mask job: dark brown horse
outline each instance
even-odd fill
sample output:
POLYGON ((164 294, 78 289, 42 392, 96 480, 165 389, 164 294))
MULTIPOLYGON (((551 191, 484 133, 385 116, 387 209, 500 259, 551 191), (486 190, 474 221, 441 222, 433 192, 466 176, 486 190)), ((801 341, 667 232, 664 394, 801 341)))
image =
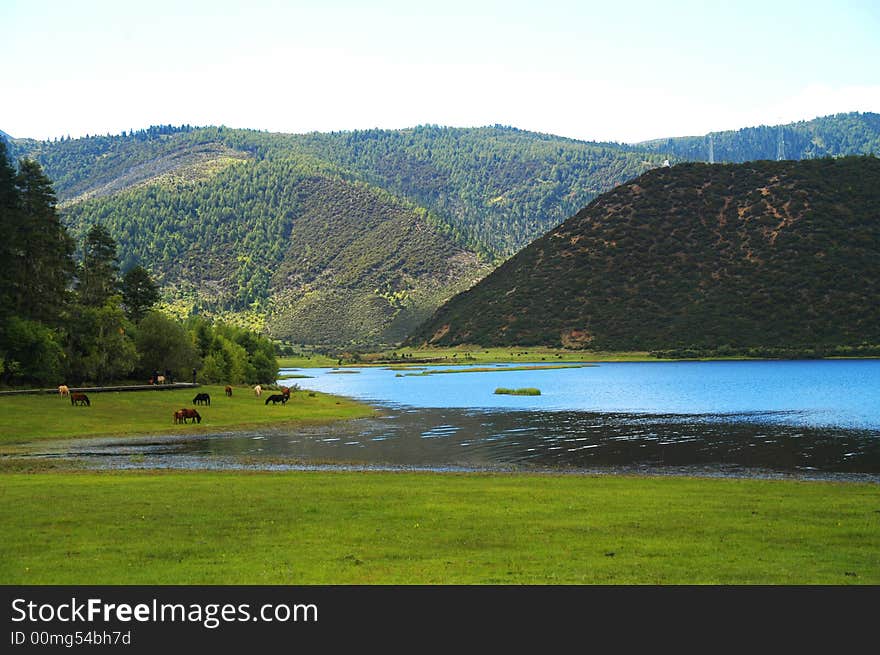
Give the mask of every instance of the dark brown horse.
POLYGON ((210 395, 207 393, 198 393, 193 399, 193 404, 201 404, 210 406, 211 402, 210 395))
POLYGON ((289 395, 279 394, 273 394, 266 399, 265 404, 268 405, 271 401, 273 405, 279 402, 285 404, 289 399, 289 395))
POLYGON ((233 390, 232 387, 227 385, 225 388, 225 394, 227 397, 231 397, 232 395, 233 390))
POLYGON ((90 406, 90 401, 86 394, 82 393, 71 393, 70 395, 71 405, 81 405, 90 406))
POLYGON ((197 410, 188 408, 182 408, 174 412, 173 423, 187 423, 190 418, 194 422, 201 423, 201 417, 197 410))

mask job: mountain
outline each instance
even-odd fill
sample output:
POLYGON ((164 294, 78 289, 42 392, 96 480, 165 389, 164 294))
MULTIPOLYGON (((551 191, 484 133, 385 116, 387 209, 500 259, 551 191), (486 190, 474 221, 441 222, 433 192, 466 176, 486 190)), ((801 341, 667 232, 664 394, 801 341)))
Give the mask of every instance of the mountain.
POLYGON ((880 154, 880 114, 853 112, 822 117, 783 125, 751 127, 732 131, 715 132, 702 136, 659 139, 636 144, 639 148, 658 153, 665 153, 679 161, 705 161, 735 163, 759 160, 791 159, 795 160, 863 154, 880 154))
POLYGON ((125 245, 122 268, 139 261, 157 272, 167 297, 181 314, 236 312, 263 320, 253 325, 280 339, 306 343, 392 343, 398 341, 440 303, 487 273, 491 268, 474 253, 458 245, 428 220, 427 212, 372 186, 319 172, 306 163, 289 160, 236 161, 225 154, 207 167, 214 172, 209 177, 164 173, 161 181, 135 185, 111 196, 66 205, 65 214, 77 236, 90 224, 101 222, 125 245))
POLYGON ((122 269, 141 263, 153 272, 172 311, 210 313, 241 321, 283 339, 308 343, 396 343, 444 301, 488 273, 497 260, 563 220, 563 216, 607 188, 659 164, 661 158, 614 144, 591 144, 501 127, 468 129, 421 127, 408 130, 289 135, 231 129, 159 126, 137 132, 57 141, 14 140, 13 156, 36 158, 54 183, 66 225, 79 240, 93 223, 103 223, 118 242, 122 269))
MULTIPOLYGON (((466 128, 423 126, 408 129, 299 134, 277 134, 252 130, 166 125, 120 134, 48 141, 11 139, 10 155, 35 158, 53 181, 65 223, 80 242, 91 223, 102 222, 118 242, 122 269, 143 263, 161 285, 166 307, 180 314, 207 313, 263 330, 279 338, 306 343, 393 344, 450 297, 471 285, 507 257, 555 227, 600 194, 664 163, 703 157, 687 139, 660 142, 633 145, 585 142, 501 126, 466 128)), ((828 152, 865 152, 874 148, 880 131, 874 114, 844 114, 808 122, 812 144, 822 143, 828 152)), ((794 126, 730 132, 732 141, 744 134, 787 135, 794 126)), ((712 139, 720 161, 724 141, 720 136, 712 139)))
POLYGON ((491 257, 507 257, 572 214, 602 192, 663 163, 665 156, 622 144, 586 142, 495 125, 481 128, 457 128, 424 126, 403 130, 371 130, 341 133, 299 135, 292 139, 299 151, 353 173, 362 180, 428 208, 446 224, 458 241, 491 257))
POLYGON ((410 343, 573 346, 616 350, 785 348, 813 346, 828 348, 880 343, 880 158, 862 157, 717 165, 690 163, 655 169, 605 194, 497 268, 481 282, 450 300, 410 337, 410 343))

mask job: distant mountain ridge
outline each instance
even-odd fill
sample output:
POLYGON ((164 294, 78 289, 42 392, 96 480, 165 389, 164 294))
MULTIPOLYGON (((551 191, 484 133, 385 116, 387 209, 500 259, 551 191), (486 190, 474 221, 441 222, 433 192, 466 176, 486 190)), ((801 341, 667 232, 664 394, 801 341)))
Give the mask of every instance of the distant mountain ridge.
POLYGON ((865 154, 880 154, 880 114, 852 112, 781 125, 750 127, 734 130, 709 133, 702 136, 659 139, 633 144, 652 152, 666 153, 680 161, 702 161, 718 163, 740 163, 748 161, 788 159, 795 160, 865 154))
POLYGON ((869 157, 715 165, 689 163, 651 171, 607 193, 504 263, 478 284, 450 300, 410 337, 409 343, 501 345, 552 345, 617 350, 843 347, 880 344, 880 159, 869 157))

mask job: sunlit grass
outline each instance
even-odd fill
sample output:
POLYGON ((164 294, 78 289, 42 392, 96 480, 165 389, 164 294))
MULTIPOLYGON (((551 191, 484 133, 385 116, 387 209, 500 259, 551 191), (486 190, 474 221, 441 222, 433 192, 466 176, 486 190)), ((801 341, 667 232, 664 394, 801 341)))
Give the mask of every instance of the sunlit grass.
POLYGON ((876 485, 792 481, 631 477, 333 472, 240 473, 223 472, 0 473, 0 584, 779 584, 880 584, 880 523, 876 485))
POLYGON ((220 428, 283 422, 318 422, 367 416, 374 414, 372 407, 351 400, 315 392, 294 392, 286 405, 265 405, 266 392, 258 399, 250 387, 234 387, 232 397, 225 397, 223 386, 205 386, 195 389, 185 389, 89 393, 91 407, 72 406, 69 400, 54 394, 0 396, 0 446, 34 440, 121 434, 153 434, 165 432, 194 432, 220 428), (173 411, 183 407, 195 407, 202 417, 201 424, 173 425, 173 411), (193 405, 192 400, 199 391, 210 393, 211 406, 193 405))

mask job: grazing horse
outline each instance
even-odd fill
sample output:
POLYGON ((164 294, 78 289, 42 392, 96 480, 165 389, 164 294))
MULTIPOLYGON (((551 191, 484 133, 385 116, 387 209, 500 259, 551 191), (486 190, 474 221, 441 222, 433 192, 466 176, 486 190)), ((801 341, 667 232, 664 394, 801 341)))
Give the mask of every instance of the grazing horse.
POLYGON ((67 385, 61 384, 63 385, 59 385, 58 390, 59 393, 62 398, 70 395, 69 387, 67 385))
POLYGON ((193 404, 201 404, 210 406, 211 402, 210 399, 210 395, 207 393, 198 393, 192 400, 193 404))
POLYGON ((182 408, 174 412, 174 423, 187 423, 187 419, 192 419, 194 422, 201 423, 201 417, 197 410, 188 408, 182 408))
POLYGON ((156 379, 156 384, 165 384, 166 382, 166 377, 163 375, 159 375, 156 379))
POLYGON ((227 397, 231 397, 233 391, 231 386, 227 385, 225 388, 225 394, 227 397))
POLYGON ((254 392, 256 397, 260 397, 262 393, 262 389, 261 385, 257 384, 259 385, 254 386, 254 392))
POLYGON ((72 393, 70 395, 71 405, 81 405, 90 406, 90 401, 86 394, 82 393, 72 393))
POLYGON ((288 395, 280 394, 273 394, 268 397, 265 402, 265 405, 268 405, 270 401, 274 404, 280 403, 284 404, 288 401, 289 397, 288 395))

